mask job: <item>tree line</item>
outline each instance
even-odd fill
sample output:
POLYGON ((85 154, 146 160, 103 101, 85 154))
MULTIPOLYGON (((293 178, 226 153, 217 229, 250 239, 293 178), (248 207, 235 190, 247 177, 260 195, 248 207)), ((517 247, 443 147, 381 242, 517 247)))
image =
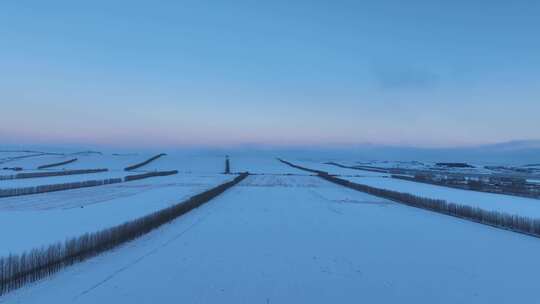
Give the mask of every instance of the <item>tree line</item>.
POLYGON ((319 176, 324 179, 331 182, 376 196, 380 197, 411 206, 453 216, 496 227, 537 237, 540 237, 540 219, 536 219, 497 211, 491 211, 476 207, 449 202, 445 200, 426 198, 406 193, 373 187, 348 181, 322 172, 319 176))
POLYGON ((296 168, 300 170, 304 170, 305 171, 314 173, 318 174, 327 173, 325 172, 320 170, 316 170, 300 166, 296 165, 292 163, 279 158, 278 157, 278 161, 279 161, 291 167, 296 168))
MULTIPOLYGON (((144 179, 152 177, 173 175, 178 173, 177 169, 170 171, 157 171, 125 176, 124 178, 114 178, 99 180, 92 180, 57 184, 34 186, 20 188, 0 189, 0 197, 6 197, 26 195, 50 192, 74 189, 88 187, 98 186, 144 179)), ((92 169, 90 170, 76 170, 53 172, 46 172, 24 173, 25 177, 19 177, 21 178, 40 177, 47 176, 66 175, 73 174, 90 173, 107 171, 107 169, 92 169), (54 174, 52 175, 46 175, 48 174, 54 174)))
POLYGON ((69 170, 55 171, 39 172, 35 172, 19 173, 14 176, 15 179, 32 178, 48 177, 59 176, 71 175, 86 174, 105 172, 109 171, 107 170, 109 169, 78 169, 76 170, 69 170))
POLYGON ((109 178, 111 179, 95 180, 83 181, 67 183, 46 185, 35 186, 19 188, 4 189, 0 189, 0 197, 5 197, 26 195, 42 193, 58 191, 88 187, 91 187, 104 185, 118 183, 122 182, 122 178, 109 178))
POLYGON ((69 175, 86 174, 105 172, 109 169, 78 169, 76 170, 67 170, 57 171, 35 172, 30 172, 20 173, 13 175, 6 175, 0 176, 0 180, 9 180, 16 179, 33 178, 48 177, 69 175))
POLYGON ((204 204, 246 178, 250 174, 242 173, 231 181, 225 183, 196 195, 183 202, 150 214, 113 227, 66 240, 46 247, 38 248, 19 254, 13 254, 0 259, 0 295, 15 289, 19 288, 25 284, 30 283, 51 275, 64 268, 92 257, 145 234, 174 219, 204 204))
POLYGON ((74 162, 78 160, 77 158, 74 158, 66 161, 55 163, 43 165, 38 167, 38 169, 44 169, 59 166, 67 164, 74 162))
POLYGON ((177 170, 174 170, 170 171, 161 171, 149 172, 140 174, 130 175, 126 176, 124 179, 125 182, 130 181, 143 179, 151 177, 160 176, 165 176, 177 174, 178 172, 177 170))
POLYGON ((478 207, 449 202, 445 200, 427 198, 407 193, 378 188, 351 182, 347 180, 339 178, 324 171, 315 170, 295 165, 284 160, 278 159, 282 162, 292 167, 311 172, 316 172, 318 176, 328 181, 372 195, 380 197, 411 206, 436 212, 503 229, 538 237, 540 237, 540 219, 535 219, 518 215, 495 211, 486 210, 478 207))
POLYGON ((146 165, 151 162, 163 156, 166 156, 165 152, 160 154, 156 155, 140 163, 129 166, 124 169, 126 171, 134 170, 146 165))

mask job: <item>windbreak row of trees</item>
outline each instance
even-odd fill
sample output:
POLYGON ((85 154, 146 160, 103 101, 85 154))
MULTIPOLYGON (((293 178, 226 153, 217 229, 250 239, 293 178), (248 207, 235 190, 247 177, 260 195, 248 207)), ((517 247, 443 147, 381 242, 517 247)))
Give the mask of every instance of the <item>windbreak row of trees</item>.
POLYGON ((6 175, 0 176, 0 180, 24 179, 25 178, 37 178, 46 177, 61 176, 70 175, 87 174, 105 172, 109 169, 78 169, 76 170, 68 170, 56 171, 36 172, 32 172, 20 173, 13 175, 6 175))
POLYGON ((165 153, 161 153, 161 154, 154 156, 140 163, 130 166, 127 167, 123 170, 127 171, 134 170, 146 165, 151 162, 163 156, 167 156, 166 155, 165 153))
POLYGON ((95 173, 106 172, 109 170, 104 168, 102 169, 88 169, 66 170, 59 171, 41 172, 37 172, 19 173, 14 176, 15 179, 32 178, 46 177, 61 176, 69 175, 88 174, 95 173))
POLYGON ((160 171, 150 172, 139 174, 126 176, 124 179, 125 182, 130 181, 143 179, 151 177, 161 176, 165 176, 177 174, 178 172, 177 170, 173 170, 171 171, 160 171))
POLYGON ((26 195, 42 193, 58 191, 80 188, 98 186, 122 182, 122 178, 111 178, 112 179, 82 181, 67 183, 60 184, 44 185, 28 187, 8 189, 0 189, 0 197, 5 197, 26 195))
MULTIPOLYGON (((157 171, 125 176, 124 178, 113 178, 101 180, 92 180, 58 184, 34 186, 29 187, 5 189, 0 189, 0 197, 5 197, 26 195, 58 191, 74 189, 78 188, 98 186, 116 183, 126 182, 159 176, 165 176, 177 174, 178 170, 173 170, 171 171, 157 171)), ((25 178, 50 176, 76 174, 91 173, 107 171, 107 169, 93 169, 91 170, 76 170, 53 172, 20 173, 25 176, 16 178, 25 178)))
POLYGON ((392 175, 393 178, 401 179, 416 182, 424 183, 441 186, 482 192, 495 193, 540 199, 540 186, 533 183, 528 183, 526 178, 518 177, 493 176, 487 177, 480 177, 453 176, 437 175, 429 173, 418 173, 413 177, 402 175, 392 175))
POLYGON ((311 172, 317 171, 318 176, 328 181, 350 188, 373 195, 411 206, 465 219, 476 222, 537 237, 540 237, 540 220, 508 213, 487 210, 477 207, 448 202, 445 200, 426 198, 407 193, 378 188, 356 183, 331 175, 326 172, 307 168, 295 165, 289 162, 278 159, 282 162, 296 168, 311 172))
POLYGON ((77 158, 74 158, 69 160, 61 162, 48 164, 44 165, 38 167, 38 169, 44 169, 48 168, 55 167, 68 164, 74 162, 78 160, 77 158))
POLYGON ((15 175, 0 175, 0 180, 11 180, 15 178, 15 175))
POLYGON ((327 172, 325 172, 320 170, 316 170, 300 166, 294 164, 290 162, 283 160, 279 158, 278 159, 279 161, 287 165, 297 169, 306 171, 318 174, 322 174, 327 172))
POLYGON ((324 179, 337 184, 383 198, 415 207, 429 210, 444 214, 453 216, 496 227, 530 235, 540 238, 540 219, 534 219, 522 216, 495 211, 491 211, 476 207, 448 202, 444 200, 427 198, 406 193, 383 189, 373 187, 348 181, 322 172, 319 176, 324 179))
POLYGON ((374 172, 381 173, 388 173, 388 170, 378 169, 380 168, 375 168, 368 166, 350 166, 344 165, 334 162, 326 162, 325 164, 333 165, 339 167, 348 169, 352 169, 357 170, 374 172))
POLYGON ((0 259, 0 295, 29 283, 51 275, 63 268, 96 255, 141 236, 191 210, 198 207, 214 198, 247 177, 249 173, 243 173, 231 181, 223 184, 192 197, 186 201, 137 219, 106 229, 93 233, 89 233, 43 248, 39 248, 17 255, 11 255, 0 259))

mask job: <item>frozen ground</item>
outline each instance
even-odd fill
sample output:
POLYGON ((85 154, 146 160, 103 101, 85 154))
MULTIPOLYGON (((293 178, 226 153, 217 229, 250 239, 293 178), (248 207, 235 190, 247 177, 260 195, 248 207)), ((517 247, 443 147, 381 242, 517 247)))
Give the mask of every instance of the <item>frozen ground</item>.
POLYGON ((100 180, 112 178, 124 178, 125 176, 134 174, 136 173, 113 171, 107 171, 105 172, 92 173, 84 174, 78 174, 58 176, 27 178, 18 179, 0 180, 0 189, 18 188, 35 186, 68 183, 82 181, 96 180, 100 180))
MULTIPOLYGON (((3 164, 0 164, 3 167, 20 167, 26 170, 36 170, 39 166, 57 163, 77 158, 77 161, 68 164, 52 167, 45 170, 52 171, 66 169, 86 169, 107 168, 113 171, 122 171, 126 167, 143 161, 159 153, 108 153, 86 152, 84 153, 66 153, 62 155, 40 154, 36 153, 24 154, 21 155, 30 155, 28 157, 11 159, 6 157, 3 164)), ((0 157, 5 155, 1 152, 0 157)), ((21 154, 10 154, 13 155, 19 155, 21 154)))
POLYGON ((534 303, 538 298, 536 278, 539 266, 540 242, 534 238, 388 202, 308 176, 266 176, 252 176, 213 201, 143 237, 113 251, 66 269, 50 278, 11 293, 0 299, 2 303, 489 303, 534 303))
POLYGON ((164 177, 158 177, 125 183, 16 197, 0 198, 0 221, 4 229, 0 229, 0 255, 4 256, 10 253, 17 253, 37 247, 51 244, 69 237, 73 237, 113 226, 135 218, 140 217, 180 202, 194 195, 231 179, 234 176, 218 175, 194 175, 180 174, 164 177))
POLYGON ((352 169, 345 169, 338 167, 315 162, 299 161, 293 163, 308 168, 322 170, 334 174, 342 175, 340 177, 350 181, 374 187, 413 194, 419 196, 437 199, 441 199, 460 204, 480 207, 487 210, 492 210, 534 218, 540 218, 540 200, 515 196, 473 191, 452 188, 422 183, 391 178, 386 174, 371 172, 358 171, 362 173, 355 175, 349 175, 350 171, 357 171, 352 169))
POLYGON ((195 173, 212 174, 224 172, 225 166, 225 155, 207 155, 185 154, 179 154, 172 153, 159 158, 144 166, 139 169, 134 170, 134 172, 139 171, 168 170, 177 170, 182 173, 195 173))
POLYGON ((346 177, 345 179, 358 183, 380 188, 413 194, 419 196, 437 199, 443 199, 448 201, 465 205, 477 206, 487 210, 493 210, 535 218, 540 218, 540 200, 536 199, 506 195, 464 190, 421 183, 391 178, 371 177, 346 177))
POLYGON ((67 169, 78 169, 107 168, 112 171, 123 171, 125 167, 139 163, 153 156, 153 153, 127 153, 123 154, 105 153, 101 154, 95 153, 88 153, 90 154, 71 155, 70 158, 75 157, 79 159, 75 162, 62 166, 67 169))
POLYGON ((21 167, 26 170, 38 169, 36 168, 40 166, 44 165, 66 161, 76 157, 61 155, 55 155, 45 154, 31 153, 26 155, 26 157, 16 158, 5 160, 3 164, 0 165, 3 167, 21 167))
POLYGON ((272 157, 263 157, 265 158, 258 157, 243 156, 239 157, 232 157, 231 162, 232 171, 235 172, 249 171, 251 173, 278 174, 294 174, 307 175, 311 173, 291 167, 280 162, 276 158, 272 157))
POLYGON ((5 164, 3 163, 8 163, 17 159, 31 157, 35 155, 39 155, 43 153, 38 152, 24 151, 18 151, 0 150, 0 165, 5 164))
MULTIPOLYGON (((4 256, 10 253, 17 253, 37 247, 44 246, 75 236, 120 224, 128 220, 143 216, 184 200, 191 196, 220 184, 235 177, 220 174, 224 168, 224 157, 197 157, 190 155, 181 155, 167 156, 136 171, 128 172, 122 170, 127 166, 146 160, 157 153, 131 153, 127 154, 99 153, 66 153, 66 156, 44 155, 18 159, 9 162, 9 166, 21 166, 28 172, 39 165, 77 158, 77 162, 42 171, 53 171, 65 169, 109 168, 109 172, 49 177, 9 180, 0 180, 0 188, 14 188, 118 177, 122 177, 144 171, 179 169, 180 174, 163 177, 156 177, 124 183, 54 192, 5 198, 0 198, 0 245, 0 255, 4 256)), ((5 158, 27 155, 22 152, 5 152, 5 158)))
POLYGON ((389 176, 390 174, 376 172, 364 170, 360 170, 347 168, 343 168, 338 166, 327 164, 316 161, 295 160, 291 161, 296 165, 302 166, 307 168, 319 170, 326 172, 347 176, 362 176, 369 177, 373 176, 377 177, 384 176, 389 176))

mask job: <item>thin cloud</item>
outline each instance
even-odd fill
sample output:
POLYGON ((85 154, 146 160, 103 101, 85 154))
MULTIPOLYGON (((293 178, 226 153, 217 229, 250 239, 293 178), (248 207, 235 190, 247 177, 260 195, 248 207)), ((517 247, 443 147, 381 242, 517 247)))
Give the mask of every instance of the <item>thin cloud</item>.
POLYGON ((414 67, 403 67, 394 66, 390 67, 378 67, 373 69, 374 76, 378 85, 384 89, 421 89, 432 88, 438 85, 439 81, 439 75, 428 70, 414 67))

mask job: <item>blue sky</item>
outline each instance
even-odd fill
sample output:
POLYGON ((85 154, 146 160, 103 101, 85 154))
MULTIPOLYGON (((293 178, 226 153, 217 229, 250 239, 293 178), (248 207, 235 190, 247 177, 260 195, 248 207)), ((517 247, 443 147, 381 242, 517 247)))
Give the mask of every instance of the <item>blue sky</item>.
POLYGON ((0 137, 4 143, 78 143, 120 146, 169 146, 265 144, 274 145, 324 145, 365 143, 424 146, 455 146, 540 138, 540 38, 540 1, 287 1, 3 1, 0 5, 0 93, 1 106, 0 137))

